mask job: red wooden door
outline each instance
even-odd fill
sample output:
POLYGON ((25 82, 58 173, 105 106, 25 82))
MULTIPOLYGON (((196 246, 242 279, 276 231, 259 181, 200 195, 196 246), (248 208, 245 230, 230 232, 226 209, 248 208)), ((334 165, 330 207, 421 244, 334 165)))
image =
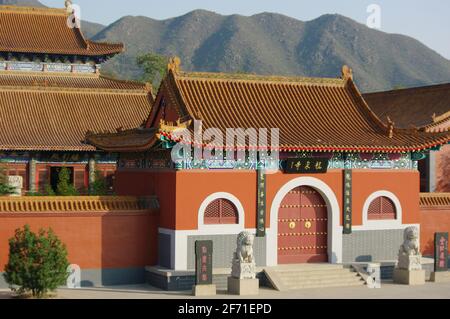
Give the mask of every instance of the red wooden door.
POLYGON ((328 262, 327 246, 328 228, 327 206, 322 196, 313 188, 301 186, 288 193, 283 200, 279 209, 278 232, 278 264, 304 263, 315 263, 328 262))

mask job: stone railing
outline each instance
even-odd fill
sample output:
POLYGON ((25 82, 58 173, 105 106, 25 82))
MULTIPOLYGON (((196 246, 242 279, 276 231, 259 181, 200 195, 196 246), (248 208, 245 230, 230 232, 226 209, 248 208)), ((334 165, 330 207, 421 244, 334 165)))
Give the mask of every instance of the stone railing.
POLYGON ((421 193, 420 196, 420 206, 423 207, 446 207, 450 208, 450 193, 421 193))
POLYGON ((129 197, 107 196, 96 197, 92 196, 81 197, 0 197, 0 213, 29 213, 50 212, 65 213, 88 212, 115 212, 138 211, 155 211, 159 209, 159 205, 156 197, 129 197))

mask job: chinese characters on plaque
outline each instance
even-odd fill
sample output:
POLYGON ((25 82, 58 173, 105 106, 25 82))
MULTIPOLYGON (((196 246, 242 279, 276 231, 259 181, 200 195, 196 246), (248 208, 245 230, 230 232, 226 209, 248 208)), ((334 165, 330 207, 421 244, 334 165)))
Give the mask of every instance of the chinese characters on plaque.
POLYGON ((328 168, 329 160, 322 158, 288 158, 285 163, 284 172, 290 174, 313 174, 326 173, 328 168))
POLYGON ((256 237, 265 237, 266 231, 266 176, 264 170, 258 170, 257 175, 258 173, 257 184, 258 182, 257 191, 257 207, 258 211, 257 218, 257 228, 256 237))
POLYGON ((344 226, 343 233, 346 234, 351 234, 352 232, 352 170, 344 170, 344 216, 343 214, 344 220, 344 226))
POLYGON ((449 234, 447 233, 436 233, 435 236, 435 272, 439 272, 448 271, 448 248, 449 234))
POLYGON ((212 285, 213 273, 212 257, 213 253, 213 241, 195 241, 196 265, 196 285, 212 285))

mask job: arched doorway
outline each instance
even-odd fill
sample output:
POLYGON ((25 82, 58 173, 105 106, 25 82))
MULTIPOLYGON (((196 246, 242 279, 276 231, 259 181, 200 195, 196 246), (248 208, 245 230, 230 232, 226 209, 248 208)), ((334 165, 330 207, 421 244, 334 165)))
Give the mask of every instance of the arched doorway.
POLYGON ((308 186, 300 186, 288 192, 282 201, 278 213, 278 264, 306 263, 317 263, 328 262, 328 210, 327 203, 319 192, 313 188, 308 186))

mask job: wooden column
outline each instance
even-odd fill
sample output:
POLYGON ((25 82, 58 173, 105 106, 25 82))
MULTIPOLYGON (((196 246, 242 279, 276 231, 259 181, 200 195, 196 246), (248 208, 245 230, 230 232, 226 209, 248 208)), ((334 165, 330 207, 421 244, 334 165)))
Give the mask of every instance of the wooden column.
POLYGON ((88 168, 89 170, 89 189, 90 191, 93 184, 95 181, 96 162, 96 161, 94 157, 90 157, 89 160, 88 168))
POLYGON ((29 182, 28 191, 32 193, 35 193, 36 191, 36 165, 37 161, 35 157, 33 156, 31 156, 29 161, 28 170, 28 176, 29 182))

